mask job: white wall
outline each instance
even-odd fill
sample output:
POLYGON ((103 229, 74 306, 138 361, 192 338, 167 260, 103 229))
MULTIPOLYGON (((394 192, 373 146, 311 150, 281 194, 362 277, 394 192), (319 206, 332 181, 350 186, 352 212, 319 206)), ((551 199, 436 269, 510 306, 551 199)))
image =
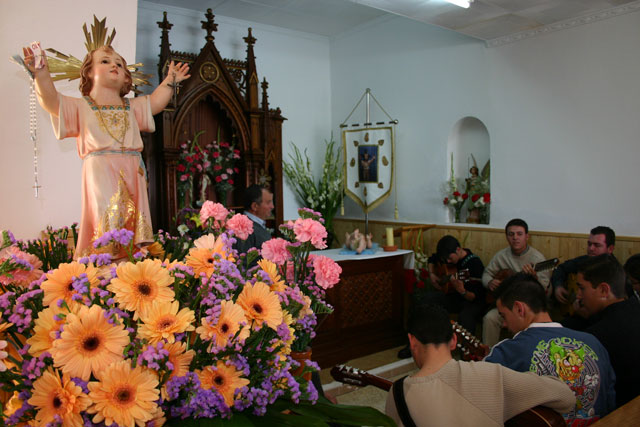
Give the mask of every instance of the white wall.
POLYGON ((640 179, 640 84, 640 11, 527 40, 518 43, 488 50, 490 61, 490 103, 496 111, 488 125, 491 138, 492 162, 492 182, 497 210, 492 210, 492 220, 500 225, 515 215, 527 218, 533 229, 586 232, 595 225, 609 225, 620 235, 640 235, 640 200, 637 196, 637 186, 640 179))
MULTIPOLYGON (((450 134, 459 120, 470 115, 486 123, 489 111, 485 103, 488 97, 487 52, 482 42, 435 26, 428 26, 405 18, 387 17, 332 39, 331 49, 333 123, 335 130, 347 116, 366 88, 370 88, 373 94, 391 116, 398 121, 396 147, 396 160, 399 221, 446 222, 448 214, 442 203, 442 185, 449 175, 447 144, 450 134)), ((388 199, 371 213, 369 218, 385 220, 394 219, 394 193, 388 199)), ((345 199, 346 217, 363 218, 362 211, 352 200, 345 199)), ((363 123, 365 115, 365 109, 361 108, 348 123, 363 123)), ((372 107, 372 121, 379 121, 386 117, 372 107)), ((466 176, 465 171, 456 171, 460 177, 466 176)))
MULTIPOLYGON (((52 47, 64 53, 72 54, 82 60, 86 52, 82 23, 93 23, 93 13, 100 19, 107 16, 107 26, 118 30, 113 45, 115 49, 130 61, 135 57, 135 46, 137 1, 125 0, 112 0, 108 2, 93 0, 80 2, 73 0, 34 0, 23 2, 4 2, 0 16, 0 72, 3 77, 0 81, 0 88, 4 101, 0 107, 2 122, 0 169, 0 228, 12 230, 17 238, 33 238, 48 225, 59 227, 80 220, 80 181, 81 161, 77 155, 75 139, 55 140, 48 115, 38 105, 38 165, 41 190, 38 198, 34 198, 33 183, 33 147, 29 137, 29 80, 25 72, 7 60, 9 56, 22 52, 20 48, 38 39, 44 48, 52 47)), ((79 96, 78 81, 70 82, 60 82, 55 85, 64 94, 79 96)))
MULTIPOLYGON (((286 120, 283 124, 283 156, 286 160, 291 151, 290 142, 294 143, 301 149, 308 148, 309 155, 321 159, 324 151, 324 140, 329 138, 331 133, 330 101, 331 97, 329 55, 329 38, 216 15, 214 21, 218 26, 214 42, 222 58, 246 60, 246 45, 242 38, 246 36, 249 26, 257 41, 254 46, 258 76, 261 81, 266 78, 269 84, 268 92, 270 108, 280 107, 286 120)), ((141 1, 139 5, 138 18, 137 61, 146 63, 145 72, 150 73, 157 79, 157 66, 161 31, 155 22, 162 21, 162 11, 168 11, 168 21, 174 25, 169 35, 172 50, 198 53, 204 44, 206 32, 202 30, 200 22, 205 20, 204 11, 194 11, 180 8, 163 6, 141 1)), ((296 218, 298 204, 289 186, 285 182, 284 195, 284 218, 296 218)), ((318 174, 322 165, 316 162, 315 166, 318 174)))
MULTIPOLYGON (((397 152, 400 221, 445 222, 448 216, 442 204, 441 183, 448 178, 446 148, 448 135, 457 120, 466 116, 476 117, 486 125, 491 142, 492 226, 500 227, 512 217, 524 217, 535 230, 586 232, 595 225, 610 225, 620 235, 640 235, 638 217, 640 202, 634 191, 639 180, 640 136, 640 13, 636 12, 564 31, 556 32, 497 48, 485 48, 482 43, 446 30, 421 25, 404 18, 386 18, 369 27, 362 27, 334 39, 331 47, 333 124, 335 130, 368 86, 387 110, 399 121, 397 152)), ((375 219, 393 219, 393 200, 388 200, 369 216, 375 219)), ((361 218, 363 213, 350 201, 346 204, 348 217, 361 218)))

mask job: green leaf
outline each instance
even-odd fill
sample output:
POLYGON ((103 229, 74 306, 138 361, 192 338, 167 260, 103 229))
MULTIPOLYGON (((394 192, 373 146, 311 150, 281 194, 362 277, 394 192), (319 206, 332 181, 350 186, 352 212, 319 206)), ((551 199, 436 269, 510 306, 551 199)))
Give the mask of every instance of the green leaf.
POLYGON ((301 416, 313 417, 324 421, 347 425, 362 426, 388 426, 392 427, 396 425, 394 421, 390 418, 376 409, 369 407, 349 405, 338 405, 330 403, 326 398, 319 398, 317 403, 314 405, 308 402, 302 402, 298 404, 281 399, 278 400, 269 408, 278 411, 289 410, 301 416))

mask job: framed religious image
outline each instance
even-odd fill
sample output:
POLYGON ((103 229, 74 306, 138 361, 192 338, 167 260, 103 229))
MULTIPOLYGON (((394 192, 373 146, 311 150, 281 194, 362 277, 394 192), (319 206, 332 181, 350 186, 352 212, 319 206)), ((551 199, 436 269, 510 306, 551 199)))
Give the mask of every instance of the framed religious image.
POLYGON ((360 182, 378 182, 378 170, 377 166, 378 158, 378 145, 360 145, 358 148, 358 178, 360 182))

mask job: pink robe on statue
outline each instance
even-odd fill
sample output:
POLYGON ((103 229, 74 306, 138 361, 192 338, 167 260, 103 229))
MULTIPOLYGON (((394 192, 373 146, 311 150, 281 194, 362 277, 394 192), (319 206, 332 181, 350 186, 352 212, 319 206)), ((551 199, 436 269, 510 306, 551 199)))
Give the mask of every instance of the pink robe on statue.
POLYGON ((140 153, 144 147, 139 131, 153 132, 155 128, 148 96, 126 99, 127 107, 119 106, 108 106, 96 107, 88 97, 76 98, 59 95, 59 117, 51 116, 53 126, 56 138, 77 137, 78 154, 83 161, 82 174, 82 210, 78 240, 76 247, 75 258, 95 253, 110 253, 117 258, 125 255, 118 244, 94 250, 93 242, 107 231, 124 228, 134 231, 134 243, 138 245, 154 241, 148 199, 146 173, 140 153), (128 127, 122 121, 122 111, 128 107, 128 127))

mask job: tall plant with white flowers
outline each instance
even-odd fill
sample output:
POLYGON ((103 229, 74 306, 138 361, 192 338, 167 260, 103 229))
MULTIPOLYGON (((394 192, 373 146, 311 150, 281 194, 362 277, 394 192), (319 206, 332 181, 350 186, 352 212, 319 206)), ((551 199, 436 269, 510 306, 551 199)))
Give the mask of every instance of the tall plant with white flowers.
POLYGON ((303 206, 311 209, 320 213, 325 221, 325 226, 330 236, 328 240, 335 236, 332 223, 343 198, 344 194, 343 179, 343 172, 340 151, 332 137, 330 141, 325 141, 325 153, 321 176, 317 183, 314 178, 310 160, 305 149, 303 154, 296 145, 292 143, 294 154, 289 154, 290 162, 283 161, 283 171, 289 183, 295 192, 303 206))

